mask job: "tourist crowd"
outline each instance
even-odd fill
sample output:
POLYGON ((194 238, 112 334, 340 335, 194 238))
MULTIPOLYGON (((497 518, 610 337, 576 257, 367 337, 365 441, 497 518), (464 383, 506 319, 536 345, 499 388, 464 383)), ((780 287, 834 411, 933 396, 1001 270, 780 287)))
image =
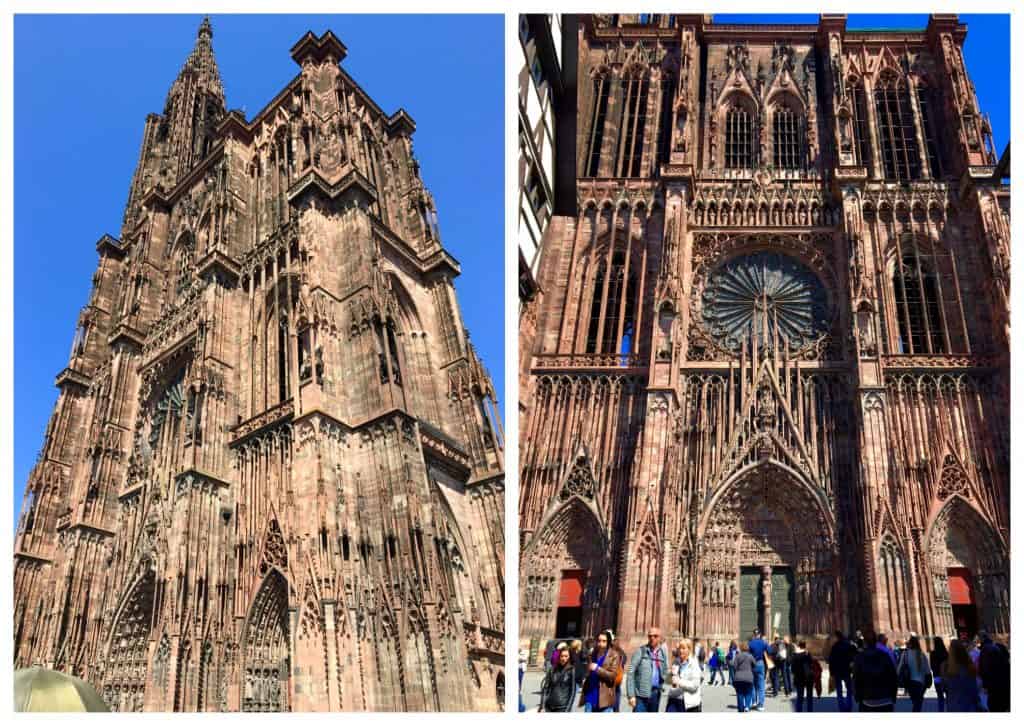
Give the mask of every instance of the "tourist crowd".
MULTIPOLYGON (((727 645, 682 637, 669 648, 657 627, 647 632, 647 642, 628 657, 611 630, 602 631, 592 643, 578 640, 551 641, 541 688, 540 711, 563 712, 581 708, 587 712, 618 712, 624 691, 629 708, 636 712, 658 712, 664 694, 667 698, 666 711, 701 711, 704 687, 733 686, 738 712, 765 711, 766 697, 795 696, 795 711, 813 711, 815 699, 834 692, 839 710, 871 712, 893 711, 902 690, 910 700, 914 711, 922 711, 925 693, 934 686, 938 711, 1009 711, 1009 654, 1006 646, 991 639, 984 631, 972 640, 963 634, 946 645, 942 637, 934 637, 926 654, 917 635, 890 645, 887 636, 868 629, 851 637, 837 631, 830 640, 827 656, 823 660, 811 655, 804 640, 793 642, 787 635, 766 639, 756 630, 748 640, 733 640, 727 645), (827 684, 823 684, 824 662, 827 667, 827 684)), ((520 654, 520 690, 527 655, 520 654)), ((525 709, 520 695, 520 711, 525 709)))

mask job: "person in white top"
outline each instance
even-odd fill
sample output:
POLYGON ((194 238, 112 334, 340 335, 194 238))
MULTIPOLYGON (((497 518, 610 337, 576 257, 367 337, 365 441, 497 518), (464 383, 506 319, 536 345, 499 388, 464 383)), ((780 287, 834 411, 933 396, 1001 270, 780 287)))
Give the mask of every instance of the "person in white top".
POLYGON ((919 713, 922 709, 924 694, 932 685, 933 677, 928 659, 922 651, 920 645, 919 638, 915 635, 910 638, 900 657, 900 661, 897 671, 901 683, 906 689, 912 701, 912 710, 919 713))
POLYGON ((676 711, 697 712, 701 711, 702 671, 696 656, 692 653, 693 645, 689 639, 681 639, 677 645, 676 656, 671 669, 671 687, 668 693, 669 700, 666 712, 676 711))

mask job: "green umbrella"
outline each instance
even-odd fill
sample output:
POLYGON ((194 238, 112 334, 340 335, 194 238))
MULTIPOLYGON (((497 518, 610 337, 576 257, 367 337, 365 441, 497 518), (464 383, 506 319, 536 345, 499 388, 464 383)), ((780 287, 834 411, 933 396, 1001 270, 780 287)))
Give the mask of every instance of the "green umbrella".
POLYGON ((13 679, 15 712, 109 712, 109 709, 97 691, 89 684, 78 678, 61 672, 38 667, 15 670, 13 679))

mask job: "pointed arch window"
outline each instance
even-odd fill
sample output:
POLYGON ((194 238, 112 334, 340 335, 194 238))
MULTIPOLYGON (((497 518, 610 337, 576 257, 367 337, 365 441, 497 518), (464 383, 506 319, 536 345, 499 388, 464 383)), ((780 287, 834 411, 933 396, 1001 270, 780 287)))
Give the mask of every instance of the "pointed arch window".
POLYGON ((919 82, 917 89, 917 98, 922 130, 924 137, 928 163, 932 178, 938 179, 942 177, 946 166, 943 152, 945 148, 941 143, 941 128, 939 124, 942 105, 940 90, 919 82))
POLYGON ((626 357, 633 353, 636 347, 636 307, 638 292, 638 261, 630 258, 630 250, 621 242, 612 253, 608 266, 605 260, 601 261, 593 278, 590 316, 585 352, 626 357))
POLYGON ((595 177, 599 175, 601 148, 603 143, 611 81, 604 76, 594 79, 594 104, 591 119, 590 135, 587 156, 586 176, 595 177))
POLYGON ((753 168, 755 160, 754 151, 754 132, 753 117, 749 110, 741 104, 736 103, 727 110, 725 117, 725 169, 748 169, 753 168))
POLYGON ((378 364, 381 384, 392 382, 398 386, 402 386, 402 375, 399 361, 398 346, 395 334, 395 326, 393 321, 390 317, 385 321, 378 318, 374 321, 374 326, 377 344, 378 364))
POLYGON ((935 271, 934 261, 915 247, 898 257, 893 276, 893 286, 899 335, 898 347, 900 352, 905 354, 944 353, 949 352, 944 329, 939 281, 935 271))
POLYGON ((905 79, 893 73, 887 73, 881 77, 875 92, 875 101, 878 124, 879 144, 885 178, 904 181, 921 178, 921 162, 916 139, 915 126, 908 88, 905 79))
POLYGON ((187 232, 179 242, 175 262, 175 295, 179 297, 188 290, 192 279, 193 255, 193 246, 191 237, 187 232))
POLYGON ((867 101, 863 83, 859 78, 852 78, 848 84, 851 89, 854 133, 855 137, 855 148, 857 164, 862 167, 869 167, 871 163, 871 140, 869 126, 867 101))
POLYGON ((623 84, 623 116, 620 128, 620 140, 619 177, 641 177, 641 166, 647 113, 649 82, 646 77, 634 76, 626 79, 623 84))
POLYGON ((657 158, 660 163, 669 163, 670 153, 671 136, 674 123, 674 113, 673 109, 676 83, 674 77, 668 76, 661 80, 661 102, 657 154, 657 158))
POLYGON ((800 116, 789 104, 781 103, 774 108, 772 115, 773 156, 774 167, 781 169, 798 169, 803 167, 804 146, 803 142, 800 116))

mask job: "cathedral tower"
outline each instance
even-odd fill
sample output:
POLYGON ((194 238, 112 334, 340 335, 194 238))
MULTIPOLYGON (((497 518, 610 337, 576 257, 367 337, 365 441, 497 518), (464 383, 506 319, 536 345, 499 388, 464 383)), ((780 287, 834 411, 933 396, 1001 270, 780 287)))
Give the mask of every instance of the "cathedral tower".
POLYGON ((300 72, 253 120, 226 108, 208 20, 203 21, 193 50, 167 95, 164 112, 148 116, 120 238, 101 237, 91 296, 81 314, 68 365, 57 378, 60 394, 28 486, 15 544, 15 659, 18 666, 42 664, 89 679, 116 711, 495 710, 504 681, 503 442, 494 389, 465 332, 452 284, 460 265, 442 246, 437 214, 413 153, 414 120, 403 109, 387 115, 340 66, 347 49, 333 33, 303 35, 290 52, 300 72))

